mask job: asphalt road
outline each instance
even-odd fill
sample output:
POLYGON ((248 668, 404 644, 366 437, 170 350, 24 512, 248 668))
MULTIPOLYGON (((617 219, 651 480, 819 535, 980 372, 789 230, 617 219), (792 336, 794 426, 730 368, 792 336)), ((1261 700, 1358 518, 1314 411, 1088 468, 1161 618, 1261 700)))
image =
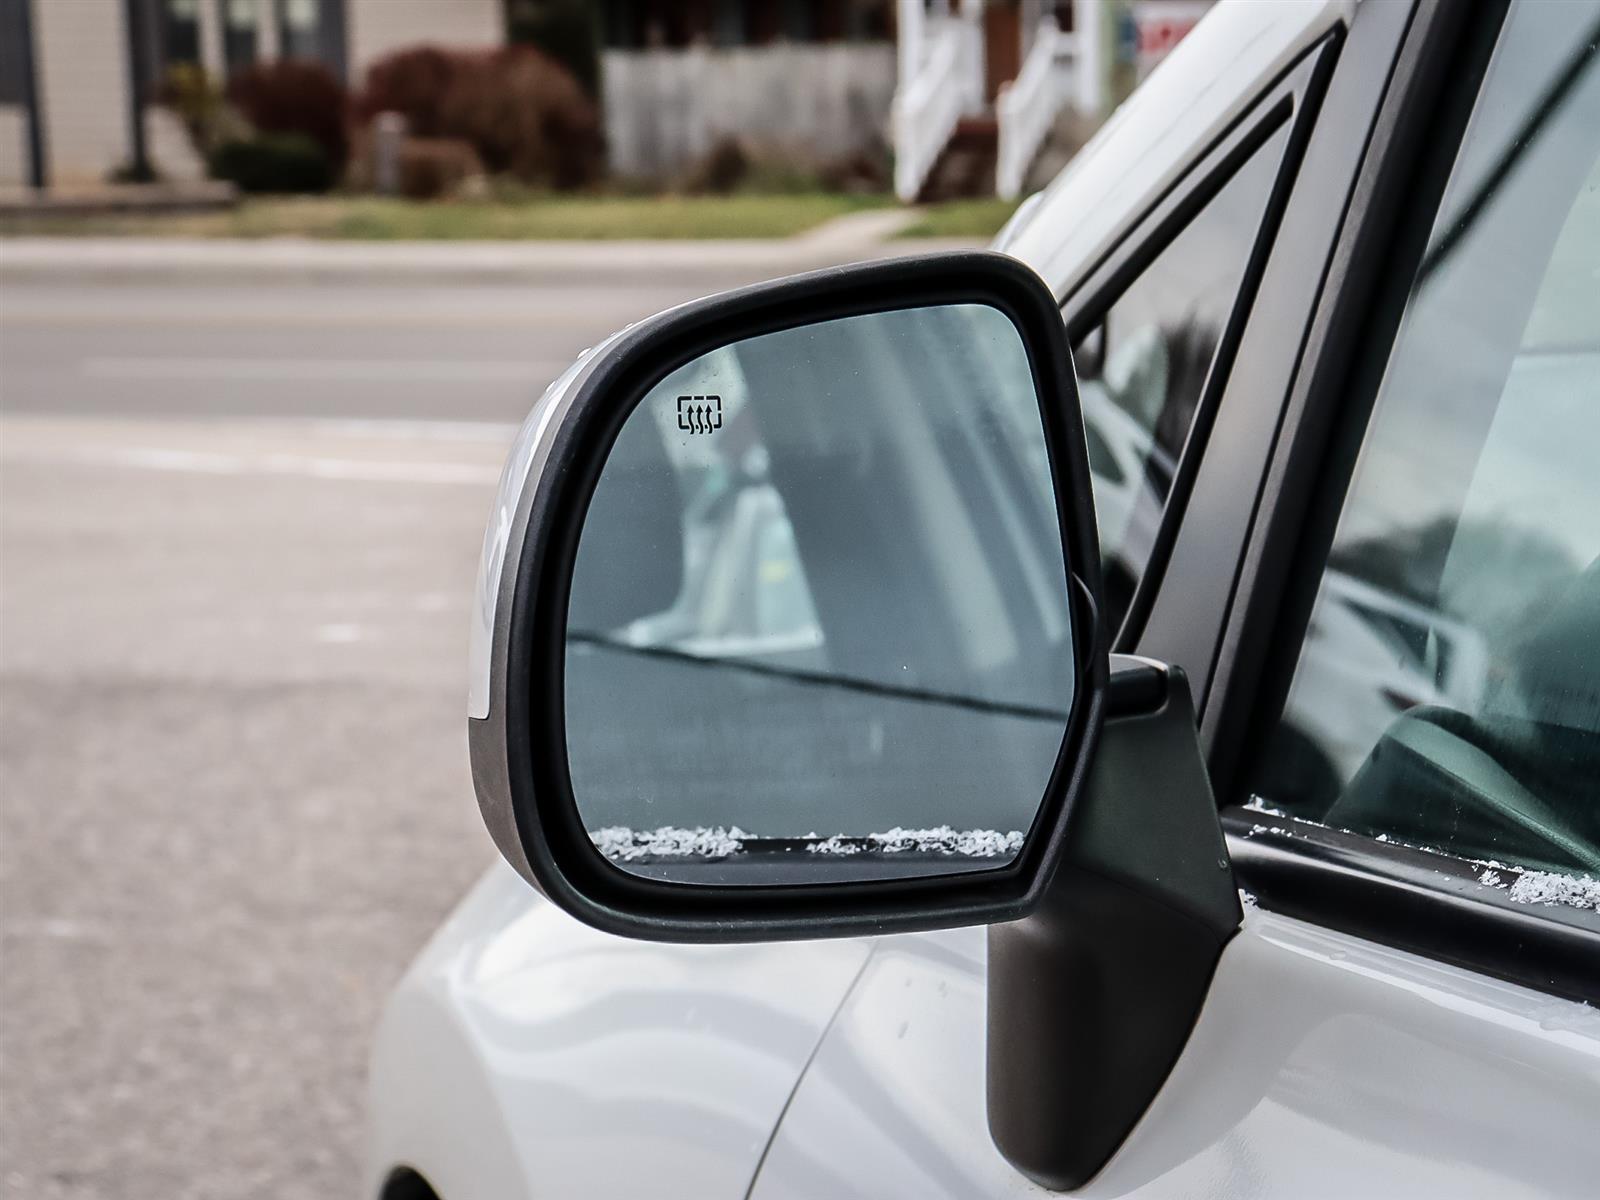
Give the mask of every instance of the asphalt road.
POLYGON ((494 854, 477 818, 466 762, 463 721, 467 599, 490 493, 512 425, 574 353, 625 322, 710 289, 618 273, 550 287, 239 283, 224 287, 0 281, 0 1193, 7 1197, 222 1198, 355 1195, 362 1134, 364 1059, 379 1004, 410 958, 494 854))

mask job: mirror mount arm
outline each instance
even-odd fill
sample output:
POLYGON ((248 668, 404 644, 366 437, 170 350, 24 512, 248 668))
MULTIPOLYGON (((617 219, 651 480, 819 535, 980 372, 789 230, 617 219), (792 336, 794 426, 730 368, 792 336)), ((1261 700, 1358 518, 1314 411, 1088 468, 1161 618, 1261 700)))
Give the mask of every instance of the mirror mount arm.
POLYGON ((1081 1187, 1105 1165, 1147 1110, 1189 1039, 1223 948, 1242 922, 1242 909, 1199 742, 1188 684, 1181 670, 1141 659, 1113 655, 1107 718, 1060 866, 1036 910, 1025 919, 989 927, 987 1095, 990 1133, 1005 1158, 1029 1179, 1057 1191, 1081 1187))

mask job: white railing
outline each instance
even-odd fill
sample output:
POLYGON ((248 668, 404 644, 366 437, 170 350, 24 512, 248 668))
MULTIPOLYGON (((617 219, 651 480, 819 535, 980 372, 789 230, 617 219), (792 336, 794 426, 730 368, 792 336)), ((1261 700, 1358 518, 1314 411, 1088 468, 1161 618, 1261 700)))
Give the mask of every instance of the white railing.
POLYGON ((893 103, 894 181, 896 196, 907 204, 915 200, 963 115, 978 110, 983 102, 983 48, 981 24, 963 11, 963 15, 929 16, 909 79, 904 69, 893 103))
POLYGON ((1012 200, 1021 195, 1027 172, 1062 108, 1066 106, 1072 94, 1071 82, 1078 52, 1077 36, 1061 31, 1052 19, 1041 25, 1017 78, 1002 87, 995 106, 998 129, 996 188, 999 197, 1012 200))

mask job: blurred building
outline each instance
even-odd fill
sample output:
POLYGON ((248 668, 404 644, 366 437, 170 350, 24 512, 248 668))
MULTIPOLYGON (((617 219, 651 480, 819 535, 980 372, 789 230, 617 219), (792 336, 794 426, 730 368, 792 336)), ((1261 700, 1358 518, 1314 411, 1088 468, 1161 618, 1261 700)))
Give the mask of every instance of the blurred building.
POLYGON ((1216 0, 1134 0, 1128 11, 1133 30, 1135 71, 1140 80, 1162 60, 1193 27, 1216 0))
MULTIPOLYGON (((618 174, 670 180, 731 141, 804 171, 841 166, 857 181, 892 167, 895 191, 906 200, 966 192, 1018 195, 1059 163, 1046 152, 1068 117, 1077 122, 1073 136, 1094 124, 1197 20, 1212 0, 586 0, 601 32, 599 79, 610 166, 618 174)), ((316 59, 354 86, 375 58, 407 45, 495 46, 506 40, 508 0, 0 0, 0 184, 92 185, 141 162, 172 179, 195 175, 201 170, 175 117, 147 103, 156 84, 174 63, 195 63, 219 80, 254 63, 280 58, 316 59)), ((541 0, 509 0, 535 11, 541 0)))
POLYGON ((169 65, 194 62, 220 80, 250 64, 280 58, 312 59, 324 63, 341 78, 355 84, 372 60, 396 48, 425 41, 460 46, 495 46, 505 41, 503 0, 0 0, 0 185, 72 185, 99 183, 143 154, 160 172, 181 176, 196 169, 183 134, 168 115, 144 103, 169 65))
POLYGON ((1211 0, 603 0, 601 82, 611 167, 622 174, 671 178, 730 138, 813 166, 855 155, 893 156, 895 190, 907 201, 947 188, 1017 194, 1065 109, 1093 124, 1192 27, 1211 0))

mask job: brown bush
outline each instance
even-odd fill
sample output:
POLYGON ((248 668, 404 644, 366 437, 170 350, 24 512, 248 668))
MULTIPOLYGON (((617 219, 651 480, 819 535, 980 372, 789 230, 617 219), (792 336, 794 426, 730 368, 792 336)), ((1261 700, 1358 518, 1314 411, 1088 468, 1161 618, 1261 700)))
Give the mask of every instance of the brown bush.
POLYGON ((258 132, 272 134, 302 134, 318 144, 336 172, 342 170, 349 156, 348 93, 333 73, 319 63, 291 59, 254 64, 228 79, 227 98, 258 132))
POLYGON ((886 156, 863 150, 832 159, 819 160, 805 149, 779 143, 764 143, 729 135, 717 139, 707 152, 687 165, 671 182, 673 190, 691 194, 796 194, 817 192, 868 193, 884 191, 887 187, 886 156))
POLYGON ((892 184, 892 160, 886 147, 865 148, 828 160, 817 171, 823 187, 830 191, 854 194, 874 194, 887 191, 892 184))
POLYGON ((441 135, 440 111, 443 100, 459 72, 463 55, 431 45, 421 45, 392 53, 375 61, 367 71, 363 87, 354 104, 358 120, 364 126, 380 113, 387 111, 398 112, 406 118, 408 131, 420 138, 434 138, 441 135))
POLYGON ((422 137, 458 139, 470 143, 488 171, 510 174, 526 182, 568 189, 596 180, 603 166, 603 140, 598 110, 566 68, 530 46, 512 46, 488 52, 447 51, 431 46, 402 51, 378 61, 370 70, 357 109, 367 120, 383 110, 405 114, 410 132, 422 137))
POLYGON ((726 136, 717 140, 708 152, 688 165, 677 180, 676 189, 691 194, 730 194, 746 182, 752 172, 752 156, 739 138, 726 136))
POLYGON ((408 138, 401 145, 398 162, 399 190, 402 195, 412 200, 430 200, 457 194, 467 181, 484 174, 484 167, 474 148, 467 142, 457 139, 408 138))

